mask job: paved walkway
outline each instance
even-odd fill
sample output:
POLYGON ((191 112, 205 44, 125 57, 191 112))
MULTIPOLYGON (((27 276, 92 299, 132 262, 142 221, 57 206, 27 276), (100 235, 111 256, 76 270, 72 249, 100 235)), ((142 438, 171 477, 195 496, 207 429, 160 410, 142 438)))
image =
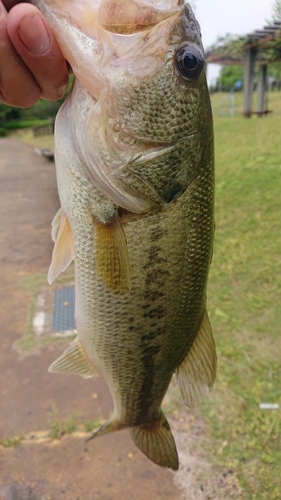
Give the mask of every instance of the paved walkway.
POLYGON ((47 372, 48 366, 62 351, 62 346, 53 345, 23 358, 13 347, 13 343, 24 335, 32 295, 19 283, 24 277, 32 281, 35 274, 46 274, 51 259, 52 245, 50 234, 50 223, 59 206, 56 188, 54 165, 35 155, 31 146, 12 139, 0 139, 0 262, 1 276, 0 299, 1 308, 0 351, 0 442, 21 435, 25 437, 18 447, 0 447, 0 500, 165 500, 178 500, 181 494, 174 484, 172 473, 153 464, 136 448, 127 432, 116 433, 96 440, 85 445, 85 435, 77 433, 52 442, 47 436, 52 403, 57 405, 59 418, 66 418, 75 409, 79 411, 79 421, 83 422, 100 418, 107 418, 112 408, 111 398, 105 383, 101 378, 86 381, 74 375, 52 375, 47 372))

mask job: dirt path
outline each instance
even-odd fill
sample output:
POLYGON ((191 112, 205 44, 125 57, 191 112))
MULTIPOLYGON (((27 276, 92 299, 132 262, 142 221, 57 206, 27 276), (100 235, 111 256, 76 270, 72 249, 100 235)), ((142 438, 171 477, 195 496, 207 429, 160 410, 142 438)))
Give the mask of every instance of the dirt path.
POLYGON ((0 139, 0 255, 1 277, 0 300, 1 306, 0 394, 1 398, 0 421, 0 441, 13 444, 9 439, 21 435, 26 437, 18 447, 0 447, 0 500, 91 500, 95 499, 110 500, 156 500, 160 499, 179 500, 180 493, 173 481, 173 475, 170 471, 159 468, 148 460, 136 449, 127 432, 109 435, 86 445, 83 432, 52 441, 46 436, 49 428, 50 412, 55 401, 60 418, 65 418, 76 408, 79 412, 79 421, 83 422, 97 418, 107 418, 112 408, 111 398, 104 381, 100 378, 87 381, 71 375, 50 375, 47 371, 48 366, 63 351, 61 346, 54 345, 22 358, 13 347, 13 343, 24 335, 30 302, 30 293, 18 283, 23 277, 28 278, 38 274, 46 274, 50 262, 52 247, 50 235, 50 223, 59 206, 56 188, 54 165, 35 155, 31 147, 13 139, 0 139))

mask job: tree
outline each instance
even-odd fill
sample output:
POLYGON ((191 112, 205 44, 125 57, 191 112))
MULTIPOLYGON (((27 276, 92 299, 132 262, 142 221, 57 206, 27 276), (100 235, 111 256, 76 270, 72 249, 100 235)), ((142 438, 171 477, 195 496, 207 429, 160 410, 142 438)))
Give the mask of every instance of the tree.
POLYGON ((272 6, 272 21, 281 20, 281 0, 275 0, 274 4, 272 6))
POLYGON ((242 81, 243 79, 243 66, 241 65, 230 65, 222 67, 218 80, 218 84, 220 88, 224 91, 230 91, 234 86, 237 81, 242 81))
POLYGON ((229 56, 234 60, 237 59, 241 59, 241 55, 243 51, 244 42, 239 35, 227 33, 223 36, 218 36, 214 44, 207 48, 207 52, 211 52, 213 54, 223 54, 229 56))
MULTIPOLYGON (((275 0, 273 4, 272 5, 272 17, 271 19, 267 19, 267 23, 270 24, 274 23, 274 21, 280 21, 281 19, 281 0, 275 0)), ((275 63, 268 66, 268 75, 279 80, 281 80, 281 65, 279 61, 275 63)), ((280 39, 276 41, 275 40, 275 45, 277 45, 277 50, 280 54, 281 47, 280 46, 280 39)), ((273 58, 275 55, 276 49, 275 51, 273 48, 273 58)))

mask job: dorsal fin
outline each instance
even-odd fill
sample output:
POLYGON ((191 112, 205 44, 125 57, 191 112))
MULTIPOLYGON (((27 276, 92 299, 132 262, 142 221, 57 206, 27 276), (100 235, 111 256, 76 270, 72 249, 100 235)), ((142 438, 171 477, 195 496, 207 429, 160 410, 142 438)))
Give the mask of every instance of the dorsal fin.
POLYGON ((77 374, 85 378, 90 378, 99 375, 95 369, 92 365, 87 357, 79 339, 76 337, 67 349, 63 353, 63 354, 52 363, 49 368, 48 371, 52 373, 72 373, 77 374))
POLYGON ((176 371, 178 384, 183 398, 186 405, 193 408, 200 404, 205 394, 213 387, 216 375, 217 362, 215 344, 208 316, 207 311, 205 310, 200 328, 191 348, 185 358, 176 371))
POLYGON ((54 248, 53 250, 52 259, 48 274, 48 281, 51 285, 55 278, 68 267, 74 258, 74 251, 72 234, 70 226, 66 217, 62 209, 60 209, 56 215, 53 221, 52 226, 52 237, 55 242, 54 248))

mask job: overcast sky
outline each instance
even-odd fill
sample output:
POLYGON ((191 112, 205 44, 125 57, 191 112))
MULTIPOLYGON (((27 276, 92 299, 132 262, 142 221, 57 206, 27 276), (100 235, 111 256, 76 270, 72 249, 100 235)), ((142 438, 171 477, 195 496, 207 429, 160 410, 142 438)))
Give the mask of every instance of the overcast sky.
MULTIPOLYGON (((275 3, 274 0, 195 0, 196 8, 196 16, 201 26, 204 46, 206 48, 214 43, 219 35, 223 36, 227 33, 238 34, 246 34, 256 29, 262 29, 266 23, 266 19, 271 18, 272 12, 272 5, 275 3)), ((208 80, 214 78, 219 73, 219 66, 209 65, 208 72, 208 80)))

